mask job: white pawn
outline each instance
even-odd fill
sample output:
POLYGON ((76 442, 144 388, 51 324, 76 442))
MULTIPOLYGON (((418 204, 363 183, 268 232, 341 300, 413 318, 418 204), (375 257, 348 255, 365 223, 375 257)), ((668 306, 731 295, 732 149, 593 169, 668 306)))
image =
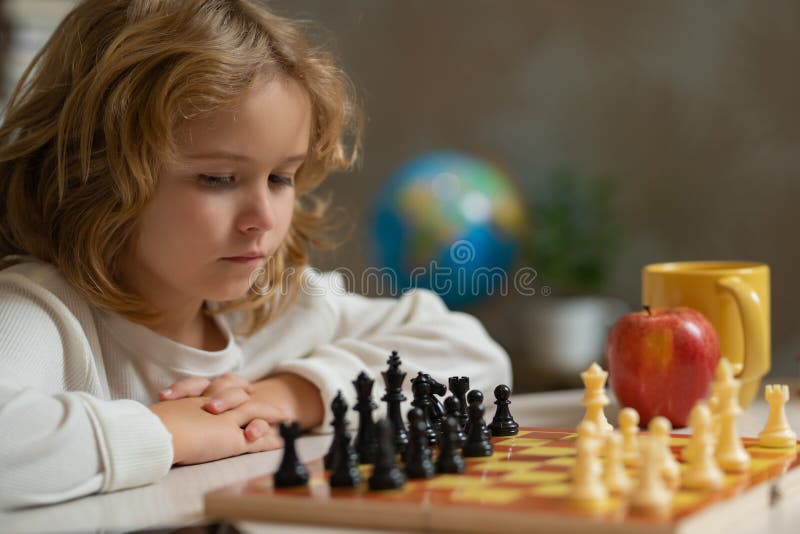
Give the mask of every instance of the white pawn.
POLYGON ((648 425, 648 430, 651 436, 651 440, 659 444, 663 451, 662 466, 662 475, 667 485, 671 488, 677 488, 680 484, 680 467, 672 452, 669 444, 671 428, 671 423, 665 417, 657 416, 652 419, 648 425))
POLYGON ((797 442, 797 436, 790 427, 787 420, 785 410, 785 405, 789 399, 789 389, 787 385, 766 385, 765 390, 765 400, 770 404, 770 410, 768 419, 762 432, 758 434, 759 445, 770 448, 783 448, 794 447, 797 442))
POLYGON ((673 496, 672 492, 668 489, 663 480, 661 472, 664 453, 663 446, 659 443, 651 435, 642 440, 641 447, 642 457, 641 461, 642 465, 640 470, 638 482, 630 497, 630 506, 634 512, 651 515, 667 515, 671 509, 673 496))
POLYGON ((738 393, 741 383, 733 377, 733 372, 730 364, 725 358, 721 358, 718 364, 716 390, 718 398, 719 414, 719 435, 716 443, 715 458, 720 467, 727 473, 739 473, 746 472, 750 465, 750 457, 745 449, 739 436, 736 424, 736 419, 741 411, 738 401, 738 393))
POLYGON ((591 364, 589 368, 581 374, 585 389, 585 393, 581 403, 586 407, 586 411, 583 421, 590 421, 596 425, 598 434, 601 437, 613 431, 613 426, 608 422, 604 412, 604 407, 610 403, 610 399, 606 393, 604 387, 608 374, 596 362, 591 364))
POLYGON ((602 481, 602 467, 598 456, 597 435, 597 430, 594 424, 588 421, 583 421, 578 428, 578 437, 576 443, 576 460, 572 474, 572 487, 571 498, 582 505, 593 505, 606 498, 608 493, 602 481))
POLYGON ((696 403, 689 415, 689 426, 692 431, 687 444, 681 451, 681 457, 683 461, 690 462, 692 457, 700 450, 701 445, 700 440, 695 439, 698 433, 696 419, 698 417, 697 412, 702 405, 708 413, 709 419, 708 423, 709 427, 709 433, 711 434, 712 444, 714 439, 712 425, 712 412, 707 401, 700 400, 696 403))
MULTIPOLYGON (((711 415, 711 423, 712 435, 715 441, 719 437, 720 429, 720 405, 719 392, 720 386, 726 379, 726 373, 722 365, 718 362, 715 372, 715 378, 711 385, 711 394, 708 400, 708 405, 711 415)), ((720 361, 725 358, 721 358, 720 361)))
POLYGON ((692 434, 689 444, 683 449, 683 456, 688 462, 687 469, 683 474, 681 483, 682 487, 690 489, 718 489, 723 485, 724 475, 714 459, 714 441, 711 424, 711 413, 706 403, 700 402, 695 405, 690 414, 690 423, 692 434))
POLYGON ((631 481, 625 469, 622 454, 622 437, 618 432, 614 431, 606 436, 604 461, 603 480, 608 491, 614 494, 625 495, 630 491, 631 485, 631 481))
POLYGON ((640 454, 638 438, 639 428, 639 414, 634 408, 626 407, 621 410, 618 417, 619 426, 622 437, 622 452, 624 464, 629 467, 637 467, 640 463, 640 454))
POLYGON ((600 443, 600 437, 598 434, 598 430, 596 425, 590 421, 583 420, 576 428, 576 442, 581 443, 585 443, 595 449, 599 449, 600 443))

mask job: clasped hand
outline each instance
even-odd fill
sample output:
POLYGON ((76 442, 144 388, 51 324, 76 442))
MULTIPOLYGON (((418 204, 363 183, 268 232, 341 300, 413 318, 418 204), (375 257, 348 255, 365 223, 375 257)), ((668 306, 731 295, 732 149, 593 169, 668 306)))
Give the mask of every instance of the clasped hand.
POLYGON ((283 444, 273 424, 292 418, 293 414, 285 407, 277 404, 270 394, 270 382, 274 385, 281 380, 280 376, 253 383, 238 375, 226 374, 214 379, 194 377, 176 382, 159 394, 160 402, 151 406, 151 410, 158 415, 173 437, 173 464, 195 464, 251 452, 257 452, 278 448, 283 444))

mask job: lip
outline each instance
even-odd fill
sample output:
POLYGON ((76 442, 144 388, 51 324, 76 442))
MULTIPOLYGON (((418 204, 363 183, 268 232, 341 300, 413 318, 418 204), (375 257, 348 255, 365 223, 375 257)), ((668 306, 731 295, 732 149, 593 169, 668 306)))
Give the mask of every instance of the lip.
POLYGON ((252 264, 257 263, 263 260, 264 255, 260 253, 253 253, 240 256, 226 257, 222 258, 223 260, 236 263, 245 264, 252 264))

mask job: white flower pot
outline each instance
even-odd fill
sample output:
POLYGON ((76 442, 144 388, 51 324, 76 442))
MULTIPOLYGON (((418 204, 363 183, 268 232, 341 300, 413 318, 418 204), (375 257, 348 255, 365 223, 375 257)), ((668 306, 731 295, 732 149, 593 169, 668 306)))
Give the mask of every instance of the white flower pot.
POLYGON ((523 345, 524 361, 519 363, 517 373, 519 382, 541 386, 580 385, 580 375, 593 361, 603 365, 604 347, 608 331, 617 318, 629 310, 628 306, 622 301, 614 298, 594 296, 578 297, 547 297, 540 296, 531 298, 523 317, 523 345))

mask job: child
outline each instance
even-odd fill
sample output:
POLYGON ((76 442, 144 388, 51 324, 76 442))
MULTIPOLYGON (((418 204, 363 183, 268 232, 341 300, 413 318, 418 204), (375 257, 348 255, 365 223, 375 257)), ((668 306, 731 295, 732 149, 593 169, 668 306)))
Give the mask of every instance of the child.
POLYGON ((350 85, 325 52, 307 44, 297 24, 270 13, 253 0, 84 0, 63 20, 10 99, 0 135, 0 250, 7 266, 0 273, 0 506, 6 508, 45 503, 151 483, 165 475, 173 464, 192 464, 281 446, 272 423, 295 418, 306 429, 327 431, 330 427, 329 403, 339 389, 353 403, 352 379, 362 370, 377 378, 392 348, 399 350, 409 376, 423 369, 441 381, 454 374, 472 376, 474 387, 486 389, 511 379, 508 357, 471 316, 448 312, 439 299, 427 291, 414 291, 397 300, 365 298, 333 291, 331 278, 309 275, 306 247, 318 241, 325 208, 310 195, 329 172, 350 166, 359 137, 350 85))

